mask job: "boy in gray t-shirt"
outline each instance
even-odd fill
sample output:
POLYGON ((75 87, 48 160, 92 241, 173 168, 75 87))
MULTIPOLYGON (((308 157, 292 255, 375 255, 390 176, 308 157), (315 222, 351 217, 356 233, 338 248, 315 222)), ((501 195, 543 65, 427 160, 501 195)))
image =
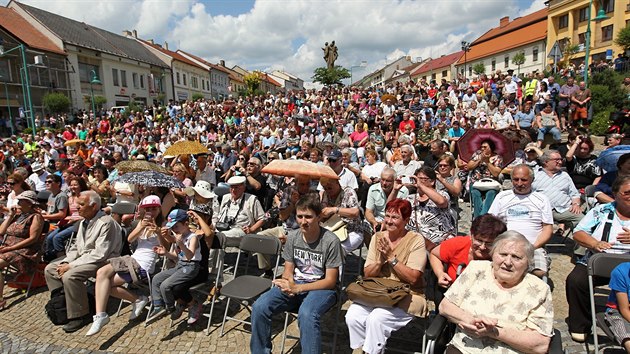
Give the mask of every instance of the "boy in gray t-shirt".
POLYGON ((290 232, 282 254, 285 261, 285 269, 281 279, 274 279, 272 288, 257 299, 252 308, 252 332, 249 350, 253 353, 272 353, 271 336, 271 323, 273 314, 289 311, 298 312, 298 320, 302 353, 321 353, 320 317, 336 303, 336 288, 339 276, 339 268, 343 263, 343 255, 340 242, 336 235, 320 227, 319 222, 323 207, 316 194, 308 194, 296 203, 296 220, 300 228, 290 232))

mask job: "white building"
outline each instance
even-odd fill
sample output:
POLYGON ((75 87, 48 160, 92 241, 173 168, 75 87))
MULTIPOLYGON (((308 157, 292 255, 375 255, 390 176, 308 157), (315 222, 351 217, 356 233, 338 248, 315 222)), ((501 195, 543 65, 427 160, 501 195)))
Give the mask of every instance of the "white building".
POLYGON ((304 90, 304 81, 301 79, 291 74, 279 70, 275 70, 269 74, 274 80, 281 84, 284 89, 286 93, 293 91, 300 91, 304 90))

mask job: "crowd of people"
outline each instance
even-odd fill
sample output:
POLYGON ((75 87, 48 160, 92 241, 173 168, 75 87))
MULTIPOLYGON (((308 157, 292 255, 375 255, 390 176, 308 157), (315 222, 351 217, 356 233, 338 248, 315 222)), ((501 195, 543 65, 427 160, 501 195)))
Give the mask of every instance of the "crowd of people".
MULTIPOLYGON (((189 325, 198 321, 204 300, 192 296, 189 288, 214 276, 222 278, 213 267, 225 252, 213 249, 217 232, 223 234, 232 246, 251 233, 280 238, 283 244, 284 273, 276 279, 269 259, 257 254, 261 276, 273 278, 274 287, 257 300, 253 306, 251 352, 271 352, 271 315, 288 309, 297 311, 303 353, 321 352, 320 318, 335 302, 344 258, 360 247, 368 247, 364 276, 389 278, 409 284, 412 292, 393 308, 370 307, 355 302, 346 313, 351 348, 381 354, 391 333, 427 313, 425 292, 433 286, 440 313, 459 326, 449 352, 474 353, 486 346, 513 353, 523 349, 546 352, 553 330, 553 306, 546 280, 551 262, 544 245, 555 235, 575 228, 582 259, 566 281, 570 328, 574 340, 583 341, 590 330, 588 298, 584 298, 585 260, 590 254, 611 248, 626 252, 630 241, 623 223, 628 218, 630 154, 620 158, 614 176, 597 166, 593 143, 584 130, 591 91, 571 77, 562 85, 540 73, 531 73, 525 82, 510 71, 466 80, 397 83, 372 89, 328 88, 264 96, 176 102, 131 112, 85 113, 58 131, 46 122, 36 134, 14 136, 0 143, 0 193, 5 203, 0 231, 6 236, 0 250, 0 269, 12 265, 27 273, 43 259, 49 290, 64 288, 69 322, 62 328, 70 334, 92 323, 86 335, 96 335, 110 320, 106 310, 110 296, 132 302, 130 319, 138 318, 150 300, 152 317, 167 314, 177 320, 187 308, 189 325), (123 182, 117 164, 125 160, 150 161, 167 170, 183 188, 151 187, 123 182), (515 147, 515 161, 504 161, 493 139, 483 139, 470 158, 464 161, 456 144, 470 129, 500 130, 515 147), (299 159, 327 166, 339 177, 312 180, 305 172, 286 177, 261 172, 273 160, 299 159), (166 155, 169 146, 185 139, 206 145, 208 153, 166 155), (459 236, 458 223, 464 200, 472 203, 472 225, 469 236, 459 236), (609 211, 618 235, 603 240, 598 228, 609 211), (135 294, 123 285, 147 281, 151 277, 150 294, 135 294), (94 277, 96 314, 90 313, 86 282, 94 277), (139 206, 132 215, 117 209, 122 202, 139 206), (584 188, 598 185, 594 200, 585 200, 584 188), (154 266, 159 258, 171 260, 173 267, 161 270, 154 266), (344 225, 343 237, 326 225, 344 225), (584 215, 585 203, 601 203, 584 215), (550 133, 553 146, 542 150, 550 133), (568 142, 560 142, 562 131, 568 131, 568 142), (218 187, 230 191, 217 197, 218 187), (503 191, 504 179, 512 184, 503 191)), ((221 284, 210 292, 220 294, 221 284)), ((0 310, 7 304, 0 296, 0 310)))

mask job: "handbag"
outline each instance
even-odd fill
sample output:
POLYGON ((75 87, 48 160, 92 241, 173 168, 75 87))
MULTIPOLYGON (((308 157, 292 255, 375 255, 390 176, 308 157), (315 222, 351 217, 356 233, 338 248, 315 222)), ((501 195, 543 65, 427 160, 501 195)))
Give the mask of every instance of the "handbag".
POLYGON ((496 190, 500 190, 501 188, 501 184, 497 181, 493 179, 489 178, 483 178, 473 183, 473 188, 474 188, 480 191, 496 190))
POLYGON ((355 302, 366 306, 386 308, 392 308, 399 302, 410 294, 410 285, 393 279, 378 277, 370 277, 364 278, 360 277, 353 283, 349 284, 346 290, 349 299, 355 302))
POLYGON ((335 214, 328 219, 320 224, 320 226, 334 233, 339 239, 342 242, 346 241, 348 237, 347 224, 343 221, 339 215, 335 214))

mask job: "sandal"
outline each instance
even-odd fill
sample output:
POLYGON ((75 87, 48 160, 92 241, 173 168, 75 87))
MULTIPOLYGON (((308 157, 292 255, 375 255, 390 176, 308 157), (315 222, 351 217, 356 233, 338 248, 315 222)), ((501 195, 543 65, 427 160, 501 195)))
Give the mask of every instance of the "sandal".
POLYGON ((214 298, 215 300, 215 296, 218 296, 222 287, 220 284, 218 287, 213 286, 209 293, 207 298, 209 301, 213 301, 214 298))

